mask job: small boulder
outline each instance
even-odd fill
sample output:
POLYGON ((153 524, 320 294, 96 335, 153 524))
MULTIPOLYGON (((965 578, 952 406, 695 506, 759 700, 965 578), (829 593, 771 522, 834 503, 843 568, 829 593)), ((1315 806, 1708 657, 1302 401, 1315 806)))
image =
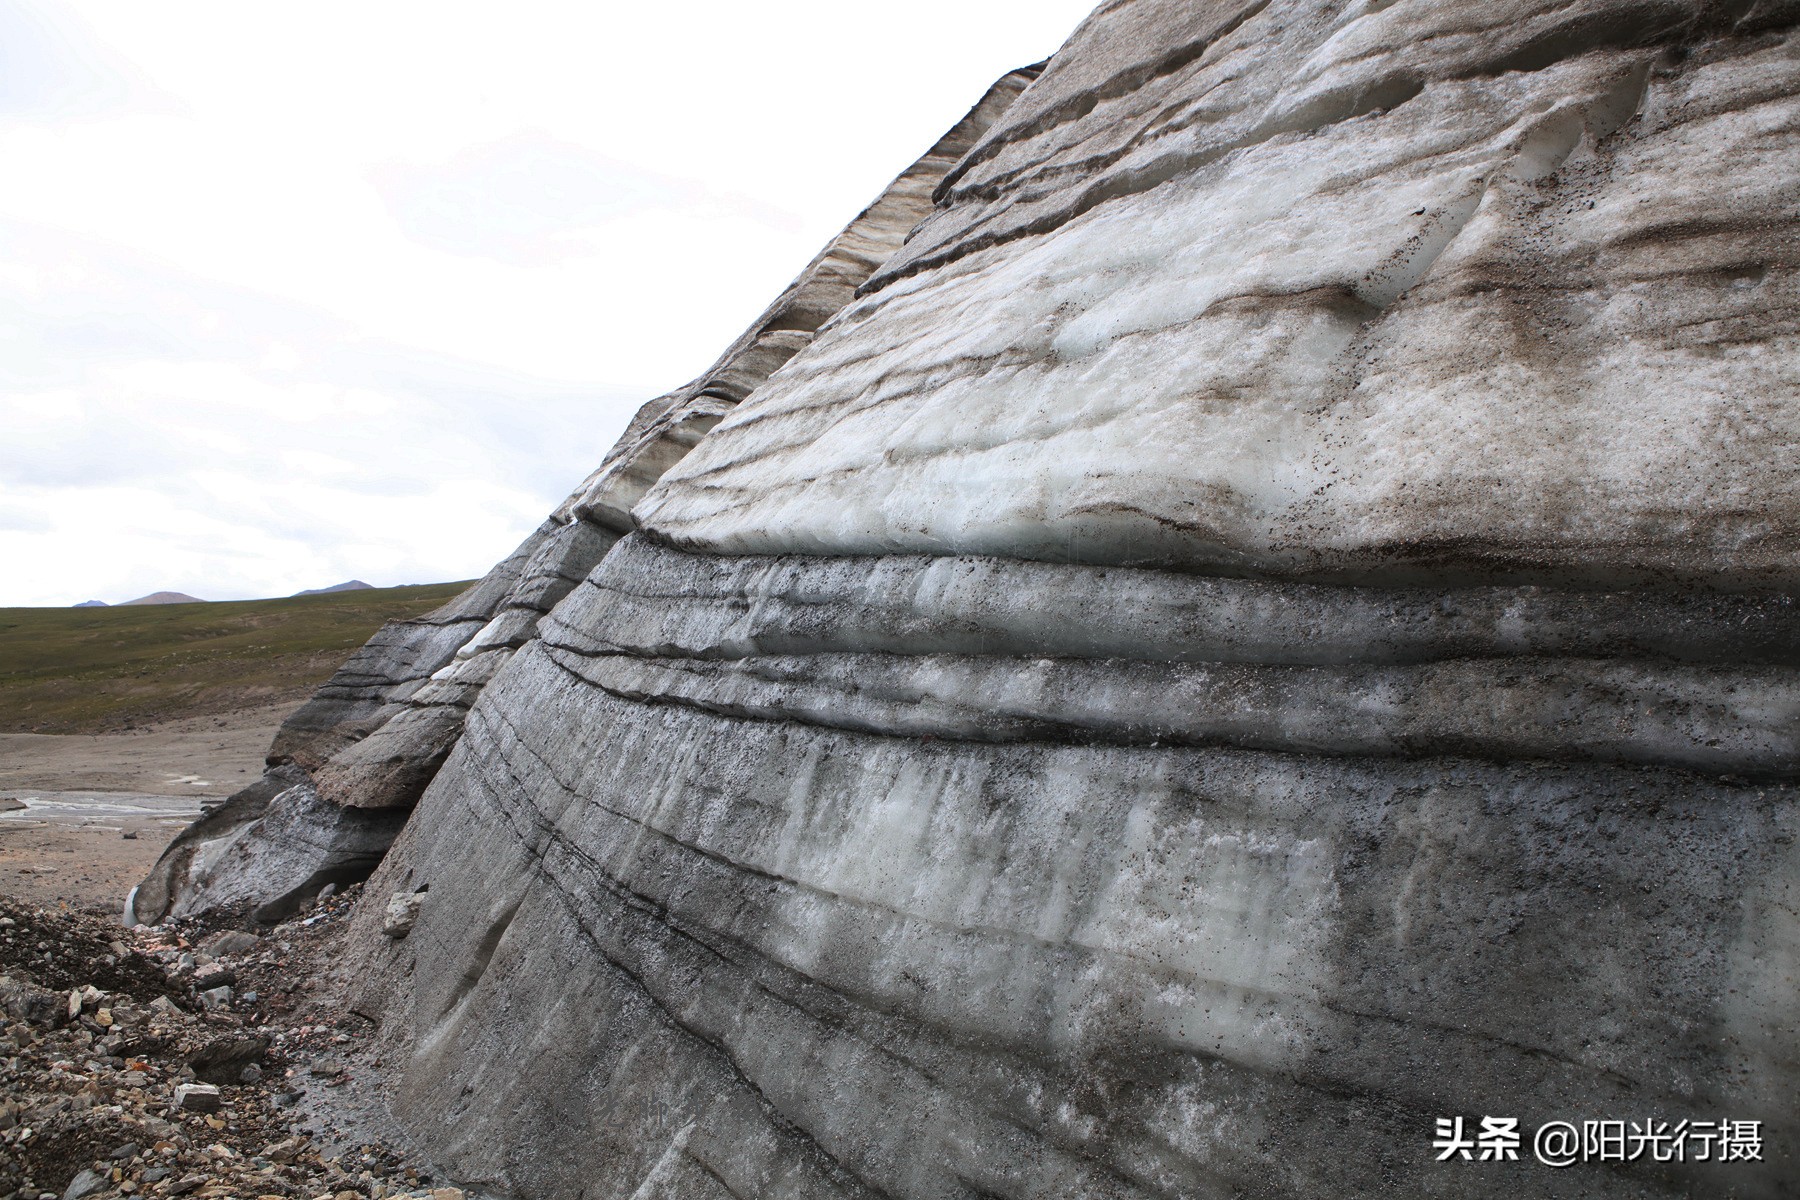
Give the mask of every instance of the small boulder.
POLYGON ((344 1073, 347 1068, 344 1061, 334 1056, 326 1055, 314 1060, 309 1067, 309 1073, 318 1077, 333 1077, 344 1073))
POLYGON ((56 993, 42 990, 27 982, 0 974, 0 1012, 15 1020, 37 1025, 48 1025, 60 1018, 62 998, 56 993))
POLYGON ((426 897, 426 892, 395 892, 391 895, 385 914, 383 933, 388 937, 398 939, 406 937, 413 928, 426 897))
POLYGON ((227 965, 216 962, 198 967, 194 974, 193 981, 196 989, 204 991, 223 986, 234 984, 236 980, 235 971, 227 965))
POLYGON ((245 1071, 260 1062, 270 1045, 268 1037, 231 1036, 214 1039, 190 1055, 187 1063, 200 1081, 216 1084, 241 1082, 245 1071))
POLYGON ((257 948, 261 943, 261 938, 249 932, 238 930, 226 930, 214 934, 200 943, 200 949, 216 957, 230 957, 243 955, 257 948))
POLYGON ((90 1169, 84 1169, 71 1180, 62 1195, 62 1200, 79 1200, 102 1190, 108 1183, 106 1177, 90 1169))
POLYGON ((233 989, 228 986, 220 986, 199 993, 198 1000, 207 1011, 223 1011, 229 1009, 233 998, 233 989))
POLYGON ((208 1113, 216 1111, 222 1106, 222 1096, 218 1086, 202 1083, 179 1084, 175 1090, 175 1102, 177 1107, 185 1111, 208 1113))
POLYGON ((262 1156, 278 1164, 292 1163, 304 1147, 304 1143, 299 1137, 290 1137, 267 1146, 263 1149, 262 1156))

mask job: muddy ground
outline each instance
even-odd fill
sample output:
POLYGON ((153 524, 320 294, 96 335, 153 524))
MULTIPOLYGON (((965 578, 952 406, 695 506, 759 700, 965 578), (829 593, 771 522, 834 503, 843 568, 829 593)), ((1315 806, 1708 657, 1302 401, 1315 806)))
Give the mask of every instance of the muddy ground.
POLYGON ((221 799, 259 776, 267 747, 291 705, 249 709, 226 717, 192 717, 115 733, 95 735, 0 734, 0 894, 36 905, 70 904, 118 911, 128 890, 145 875, 169 839, 210 801, 221 799))

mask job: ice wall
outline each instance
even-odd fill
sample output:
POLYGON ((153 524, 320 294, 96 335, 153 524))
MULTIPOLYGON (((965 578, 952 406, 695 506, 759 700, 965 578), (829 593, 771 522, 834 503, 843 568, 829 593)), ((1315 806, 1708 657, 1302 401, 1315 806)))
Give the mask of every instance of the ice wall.
POLYGON ((717 413, 698 394, 647 413, 626 443, 664 438, 656 469, 601 468, 636 490, 565 505, 622 537, 515 638, 375 877, 347 947, 341 994, 377 1023, 388 1108, 454 1180, 533 1197, 1778 1197, 1800 1181, 1799 619, 1796 614, 1800 13, 1776 2, 1113 0, 937 174, 933 194, 808 340, 717 413), (1436 1118, 1761 1120, 1760 1163, 1436 1163, 1436 1118), (404 940, 381 933, 387 896, 428 888, 404 940))

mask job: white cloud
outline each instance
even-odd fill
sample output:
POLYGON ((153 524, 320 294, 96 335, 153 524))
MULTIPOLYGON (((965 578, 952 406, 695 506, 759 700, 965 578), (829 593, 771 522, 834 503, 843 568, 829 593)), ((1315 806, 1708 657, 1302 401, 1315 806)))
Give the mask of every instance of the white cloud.
POLYGON ((404 234, 424 244, 453 254, 485 256, 529 268, 603 253, 607 233, 604 226, 644 212, 675 213, 684 218, 735 217, 765 224, 777 232, 791 234, 803 223, 797 215, 738 195, 715 191, 701 181, 647 172, 537 131, 524 131, 494 142, 464 149, 448 162, 433 165, 383 164, 370 175, 404 234))
POLYGON ((0 115, 68 120, 133 106, 149 109, 165 102, 129 64, 96 39, 87 27, 67 11, 23 0, 0 3, 0 115))
POLYGON ((700 371, 836 229, 968 107, 994 76, 1051 50, 1085 13, 1085 0, 918 1, 904 13, 822 2, 628 7, 538 3, 288 3, 0 0, 0 310, 0 604, 63 604, 171 589, 214 598, 283 594, 356 576, 380 584, 471 576, 505 553, 597 462, 638 403, 700 371))

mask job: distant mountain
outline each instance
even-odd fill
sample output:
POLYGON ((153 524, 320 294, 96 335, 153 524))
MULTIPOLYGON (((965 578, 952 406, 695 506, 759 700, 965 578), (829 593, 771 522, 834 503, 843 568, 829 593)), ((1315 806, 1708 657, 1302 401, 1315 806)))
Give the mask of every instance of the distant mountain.
POLYGON ((73 605, 72 607, 78 608, 99 607, 105 607, 109 606, 106 601, 90 600, 73 605))
POLYGON ((177 604, 186 603, 206 603, 203 600, 183 593, 167 591, 160 591, 122 603, 128 605, 177 604))
POLYGON ((365 590, 374 590, 373 586, 360 580, 353 579, 342 583, 319 589, 308 589, 293 594, 297 596, 302 596, 365 590))

